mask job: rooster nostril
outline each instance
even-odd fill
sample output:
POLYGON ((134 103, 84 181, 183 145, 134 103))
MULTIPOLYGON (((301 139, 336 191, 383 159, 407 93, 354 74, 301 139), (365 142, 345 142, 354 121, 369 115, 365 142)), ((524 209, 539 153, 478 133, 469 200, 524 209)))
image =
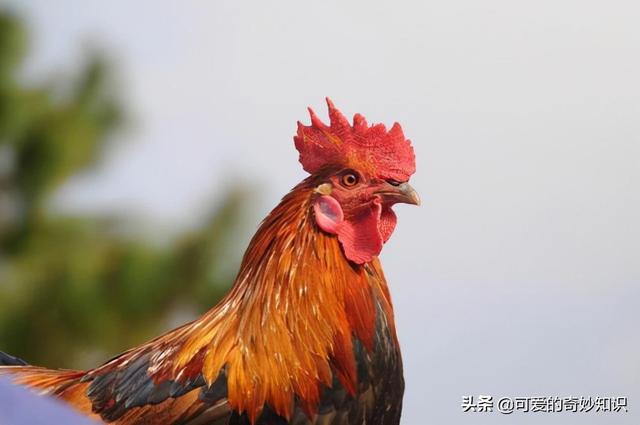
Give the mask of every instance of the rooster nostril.
POLYGON ((393 186, 397 186, 396 187, 400 185, 401 183, 401 182, 391 179, 385 180, 388 181, 386 182, 393 186))

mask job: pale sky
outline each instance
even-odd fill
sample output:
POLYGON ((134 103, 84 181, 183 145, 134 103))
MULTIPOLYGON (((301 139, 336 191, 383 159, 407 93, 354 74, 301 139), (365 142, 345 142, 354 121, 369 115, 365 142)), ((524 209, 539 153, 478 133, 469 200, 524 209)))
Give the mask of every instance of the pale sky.
POLYGON ((359 111, 373 122, 400 123, 415 146, 418 170, 411 183, 424 198, 421 208, 398 206, 398 228, 381 255, 394 298, 407 382, 403 424, 640 424, 640 198, 640 7, 635 1, 428 1, 382 2, 378 1, 272 2, 17 0, 9 2, 33 24, 32 53, 26 68, 29 78, 76 69, 87 44, 100 45, 114 58, 127 104, 131 105, 132 124, 99 172, 76 179, 62 193, 59 202, 77 210, 132 212, 168 226, 186 225, 230 184, 239 181, 255 186, 259 194, 253 226, 303 175, 292 140, 297 119, 308 122, 307 105, 326 118, 323 98, 329 95, 348 117, 359 111), (629 396, 629 413, 500 414, 461 413, 462 395, 506 396, 629 396))

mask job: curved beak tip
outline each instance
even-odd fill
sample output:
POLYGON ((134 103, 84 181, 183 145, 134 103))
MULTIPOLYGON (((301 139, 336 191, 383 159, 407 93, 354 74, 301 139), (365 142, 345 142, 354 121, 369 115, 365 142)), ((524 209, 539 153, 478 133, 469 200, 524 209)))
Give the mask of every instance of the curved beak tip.
POLYGON ((390 204, 402 203, 420 206, 421 200, 417 192, 407 182, 395 185, 388 185, 382 190, 377 193, 390 204))
POLYGON ((420 197, 415 189, 407 183, 400 184, 400 189, 405 203, 414 205, 418 206, 421 205, 421 201, 420 197))

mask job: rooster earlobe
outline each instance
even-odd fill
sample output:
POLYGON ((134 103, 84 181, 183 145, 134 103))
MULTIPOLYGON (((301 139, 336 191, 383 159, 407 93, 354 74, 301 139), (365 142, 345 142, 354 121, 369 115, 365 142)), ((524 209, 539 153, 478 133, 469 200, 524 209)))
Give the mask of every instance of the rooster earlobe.
POLYGON ((313 206, 315 215, 316 224, 324 231, 331 234, 337 234, 339 225, 344 221, 344 214, 342 208, 336 199, 328 195, 323 195, 316 199, 313 206))

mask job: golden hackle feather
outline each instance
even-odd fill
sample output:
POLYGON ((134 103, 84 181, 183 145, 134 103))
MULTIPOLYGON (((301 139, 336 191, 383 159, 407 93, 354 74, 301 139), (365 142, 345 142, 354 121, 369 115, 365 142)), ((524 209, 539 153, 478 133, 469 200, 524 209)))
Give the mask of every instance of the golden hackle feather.
MULTIPOLYGON (((357 267, 346 261, 337 240, 319 231, 312 218, 310 205, 315 195, 313 188, 322 177, 309 178, 295 188, 265 220, 251 242, 243 260, 235 285, 223 301, 199 319, 174 334, 170 334, 153 344, 162 343, 172 354, 157 364, 158 379, 180 377, 194 362, 199 365, 208 384, 214 382, 224 367, 227 375, 228 398, 231 408, 247 413, 255 421, 266 401, 280 416, 291 417, 295 395, 310 415, 315 414, 323 385, 330 386, 333 374, 337 375, 344 387, 352 394, 356 389, 356 368, 352 348, 352 337, 356 336, 370 349, 375 322, 375 309, 372 302, 372 292, 382 293, 388 301, 388 291, 376 259, 371 267, 377 278, 371 279, 364 267, 357 267)), ((390 302, 384 306, 388 317, 392 317, 390 302)))
MULTIPOLYGON (((86 374, 85 380, 125 366, 144 353, 151 353, 147 372, 157 384, 167 380, 183 382, 202 373, 207 384, 212 384, 224 369, 227 376, 227 400, 217 408, 245 412, 254 424, 266 403, 279 415, 290 419, 296 399, 310 418, 316 413, 323 387, 330 387, 334 375, 352 396, 357 390, 357 376, 352 337, 358 338, 366 348, 372 349, 376 315, 373 296, 381 300, 387 322, 394 320, 386 282, 377 259, 361 267, 346 261, 337 239, 320 231, 313 220, 311 205, 316 195, 314 189, 325 177, 320 173, 308 178, 291 191, 263 222, 248 247, 233 288, 221 302, 198 319, 139 347, 132 349, 95 370, 57 375, 15 373, 23 384, 64 393, 65 378, 70 383, 66 399, 80 410, 90 414, 90 402, 86 395, 86 383, 80 383, 80 378, 86 374)), ((189 409, 202 408, 197 389, 176 398, 170 398, 158 404, 131 408, 115 422, 123 424, 145 423, 142 419, 162 414, 167 420, 189 414, 189 409)))

